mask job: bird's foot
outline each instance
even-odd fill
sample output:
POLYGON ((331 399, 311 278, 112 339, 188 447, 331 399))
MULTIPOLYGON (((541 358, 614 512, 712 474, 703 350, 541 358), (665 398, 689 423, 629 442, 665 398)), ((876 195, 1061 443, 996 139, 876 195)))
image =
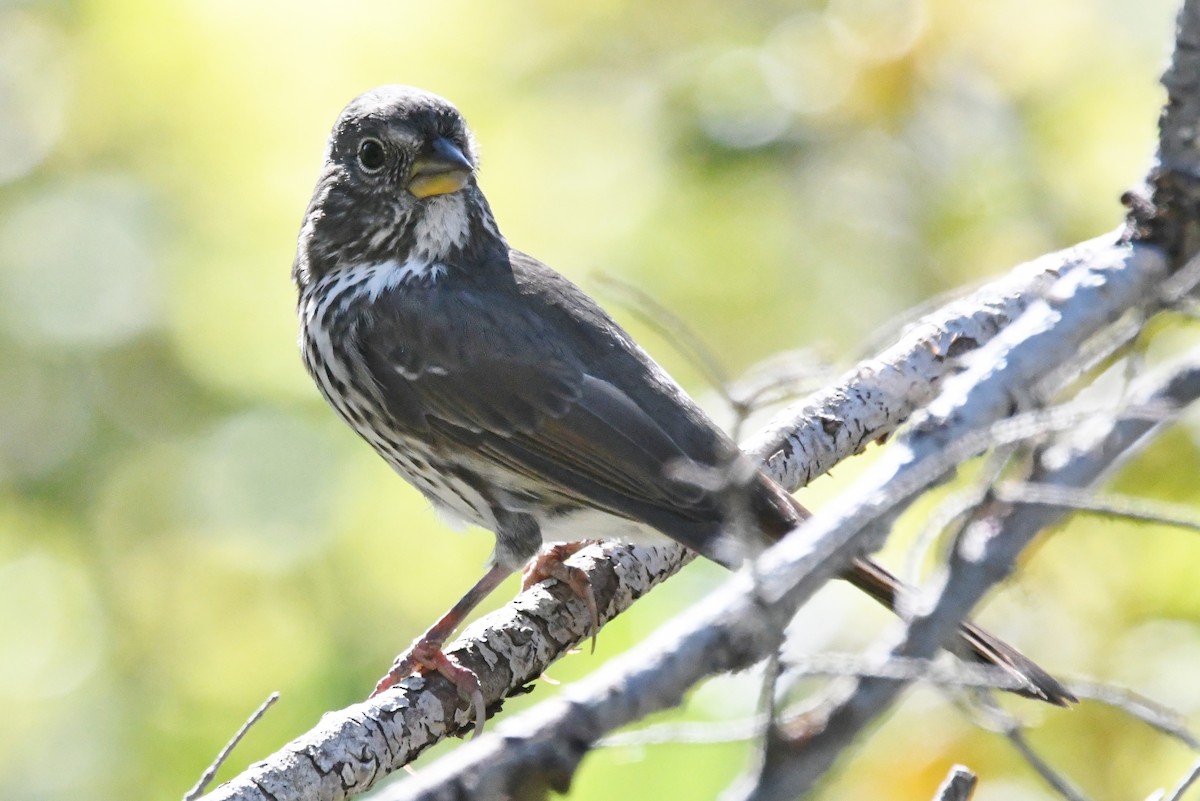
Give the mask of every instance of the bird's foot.
POLYGON ((475 715, 475 737, 482 733, 485 717, 485 707, 481 685, 478 677, 473 671, 457 662, 454 658, 444 653, 441 642, 423 637, 415 641, 407 651, 397 657, 388 673, 379 680, 370 696, 372 698, 382 693, 410 675, 427 671, 436 671, 454 684, 462 698, 470 703, 475 715))
POLYGON ((524 568, 522 576, 522 591, 546 579, 552 578, 563 582, 580 598, 585 602, 590 616, 591 649, 594 654, 599 626, 599 616, 594 594, 587 573, 580 568, 565 564, 566 559, 594 541, 585 540, 577 542, 560 543, 544 547, 524 568))

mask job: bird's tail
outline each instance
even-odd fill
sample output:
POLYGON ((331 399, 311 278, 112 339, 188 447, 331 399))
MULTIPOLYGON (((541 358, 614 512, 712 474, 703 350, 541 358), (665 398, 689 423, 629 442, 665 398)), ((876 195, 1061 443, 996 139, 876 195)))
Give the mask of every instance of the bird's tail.
MULTIPOLYGON (((1016 649, 969 621, 964 621, 959 628, 960 650, 976 661, 1002 669, 1022 682, 1022 687, 1012 691, 1021 695, 1061 706, 1076 702, 1077 698, 1056 679, 1016 649)), ((761 479, 761 491, 755 493, 752 508, 765 533, 773 539, 778 539, 809 517, 810 513, 788 493, 764 475, 761 479)), ((842 577, 883 605, 895 612, 907 589, 901 580, 876 562, 865 557, 856 559, 842 577)))

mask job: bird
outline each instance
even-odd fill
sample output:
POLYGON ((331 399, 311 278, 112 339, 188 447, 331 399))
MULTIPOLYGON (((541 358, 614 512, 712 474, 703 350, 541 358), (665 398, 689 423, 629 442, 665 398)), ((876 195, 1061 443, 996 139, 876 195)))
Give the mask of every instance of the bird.
MULTIPOLYGON (((485 574, 450 611, 413 642, 375 687, 374 696, 415 672, 440 671, 473 703, 478 729, 484 714, 478 679, 441 648, 473 608, 508 576, 524 567, 524 587, 550 577, 562 580, 586 600, 596 629, 595 605, 583 572, 562 562, 582 540, 675 541, 733 570, 757 550, 798 527, 810 513, 759 468, 733 469, 748 460, 731 439, 598 303, 560 273, 508 244, 478 183, 478 145, 457 108, 439 95, 413 87, 388 84, 363 93, 344 107, 329 136, 319 179, 303 219, 291 275, 298 291, 299 343, 304 365, 334 412, 444 515, 494 532, 495 546, 485 574), (697 480, 697 472, 738 477, 727 481, 697 480)), ((1061 706, 1076 700, 1064 686, 1020 652, 968 621, 960 627, 962 650, 977 660, 1003 668, 1020 681, 1019 693, 1061 706)), ((841 576, 894 610, 905 590, 897 578, 871 559, 860 556, 841 576)))

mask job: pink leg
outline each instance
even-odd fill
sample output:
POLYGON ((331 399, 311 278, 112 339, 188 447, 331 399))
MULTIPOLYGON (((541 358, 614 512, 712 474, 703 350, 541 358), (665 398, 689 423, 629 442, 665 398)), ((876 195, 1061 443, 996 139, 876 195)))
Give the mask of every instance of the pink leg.
POLYGON ((375 697, 406 677, 420 671, 436 671, 454 683, 462 697, 471 703, 476 715, 476 735, 482 731, 486 711, 479 679, 475 674, 442 651, 442 646, 460 625, 468 614, 513 571, 494 565, 449 611, 413 643, 408 650, 398 656, 387 674, 379 680, 370 697, 375 697))
POLYGON ((586 573, 582 569, 564 564, 565 560, 594 541, 585 540, 577 542, 561 543, 545 547, 523 569, 522 590, 526 589, 548 578, 553 578, 561 581, 571 588, 574 593, 586 603, 590 615, 591 629, 591 649, 594 654, 599 626, 599 616, 594 594, 586 573))

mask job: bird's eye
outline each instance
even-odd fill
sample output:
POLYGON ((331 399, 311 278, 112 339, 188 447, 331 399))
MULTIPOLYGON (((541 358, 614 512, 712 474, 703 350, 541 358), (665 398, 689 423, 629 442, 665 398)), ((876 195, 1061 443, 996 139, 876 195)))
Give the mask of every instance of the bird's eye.
POLYGON ((383 168, 386 162, 386 152, 384 146, 379 140, 372 138, 364 138, 360 144, 358 150, 358 161, 364 171, 371 173, 376 172, 383 168))

